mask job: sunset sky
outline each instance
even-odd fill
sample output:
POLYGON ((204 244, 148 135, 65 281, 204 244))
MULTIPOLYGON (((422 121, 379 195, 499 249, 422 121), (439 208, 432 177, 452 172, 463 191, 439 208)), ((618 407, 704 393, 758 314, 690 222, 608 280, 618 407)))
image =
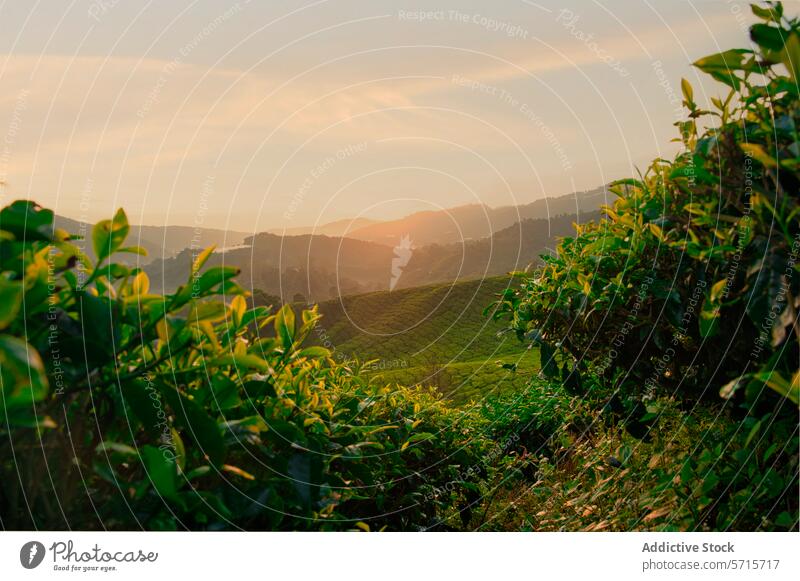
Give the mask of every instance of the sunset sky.
POLYGON ((307 225, 352 217, 393 218, 418 210, 445 208, 468 203, 508 205, 589 188, 632 173, 655 156, 674 154, 672 123, 679 116, 681 76, 692 81, 699 104, 722 92, 720 86, 701 78, 689 65, 700 56, 747 44, 746 26, 753 20, 745 3, 721 1, 616 3, 584 1, 532 2, 403 1, 231 2, 225 1, 35 0, 0 6, 0 75, 2 83, 0 178, 6 182, 0 203, 28 196, 71 218, 93 221, 124 205, 133 223, 213 226, 248 231, 307 225))

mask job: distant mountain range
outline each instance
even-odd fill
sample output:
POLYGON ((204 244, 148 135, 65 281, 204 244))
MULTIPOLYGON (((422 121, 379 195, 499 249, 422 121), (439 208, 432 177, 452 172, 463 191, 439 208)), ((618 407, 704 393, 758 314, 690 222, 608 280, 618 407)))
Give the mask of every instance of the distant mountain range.
MULTIPOLYGON (((132 225, 127 241, 127 245, 138 245, 144 247, 149 254, 145 257, 135 257, 141 265, 147 264, 157 259, 170 258, 175 256, 183 250, 190 247, 203 248, 213 245, 220 247, 231 247, 241 245, 249 233, 209 228, 198 228, 186 226, 158 226, 132 225)), ((88 224, 61 216, 55 216, 55 226, 63 229, 75 235, 80 235, 84 237, 83 250, 93 258, 91 239, 92 224, 88 224)), ((123 261, 125 257, 121 255, 119 259, 123 261)))
POLYGON ((395 246, 403 236, 409 236, 414 245, 458 243, 485 238, 526 219, 546 219, 567 214, 575 216, 599 210, 602 205, 610 202, 606 188, 602 187, 593 190, 538 200, 529 204, 492 208, 482 204, 467 205, 445 210, 418 212, 397 220, 380 222, 348 231, 347 237, 395 246))
MULTIPOLYGON (((240 283, 250 290, 258 289, 281 298, 285 302, 302 300, 319 301, 342 296, 389 289, 393 280, 396 289, 486 277, 524 269, 538 262, 538 256, 555 247, 555 238, 573 234, 572 222, 584 223, 599 217, 598 207, 606 202, 603 188, 536 202, 518 207, 490 208, 483 206, 465 206, 446 211, 417 213, 400 220, 370 224, 345 237, 311 234, 281 236, 267 232, 244 238, 242 246, 216 252, 209 261, 209 265, 231 265, 241 268, 240 283), (471 236, 455 236, 443 227, 445 222, 451 223, 454 215, 460 228, 471 236), (413 242, 403 258, 393 243, 408 235, 413 242), (478 215, 482 216, 488 232, 487 236, 479 236, 482 227, 478 215), (487 212, 492 221, 486 223, 487 212), (380 240, 363 239, 374 236, 380 240)), ((146 267, 153 289, 170 292, 186 282, 193 254, 189 248, 173 256, 153 261, 146 267)))
POLYGON ((320 225, 314 226, 297 227, 284 229, 270 229, 265 232, 282 236, 295 236, 308 234, 333 236, 340 237, 347 236, 361 229, 381 223, 381 221, 368 218, 356 218, 354 219, 344 219, 320 225))

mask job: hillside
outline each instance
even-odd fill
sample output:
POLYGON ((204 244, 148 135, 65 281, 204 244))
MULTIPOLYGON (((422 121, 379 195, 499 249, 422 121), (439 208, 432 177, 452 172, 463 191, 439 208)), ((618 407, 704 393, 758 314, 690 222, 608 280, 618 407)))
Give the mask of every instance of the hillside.
MULTIPOLYGON (((210 228, 199 228, 187 226, 162 226, 130 225, 130 244, 144 247, 147 251, 147 256, 129 257, 128 261, 137 261, 141 264, 147 264, 158 259, 170 258, 175 256, 185 249, 193 246, 200 249, 213 245, 221 247, 233 247, 241 244, 248 234, 244 232, 232 231, 210 228)), ((55 226, 69 232, 81 234, 87 239, 91 231, 91 225, 85 225, 79 221, 61 216, 55 216, 54 221, 55 226)), ((84 243, 84 250, 94 259, 90 241, 84 243)))
POLYGON ((514 336, 507 334, 497 336, 502 326, 483 315, 483 309, 512 284, 512 277, 493 277, 485 279, 344 297, 320 303, 321 322, 312 337, 315 342, 332 350, 337 360, 376 360, 372 369, 390 383, 431 385, 456 400, 479 399, 496 390, 505 381, 504 389, 522 387, 538 366, 538 356, 524 347, 514 336), (504 368, 501 364, 517 364, 520 368, 519 376, 504 368))
MULTIPOLYGON (((341 296, 388 289, 393 278, 392 266, 396 256, 394 249, 382 244, 346 238, 311 235, 281 237, 273 234, 263 233, 245 239, 243 247, 215 253, 209 261, 210 265, 228 265, 242 268, 240 280, 249 289, 255 288, 282 297, 284 303, 299 299, 319 301, 341 296)), ((409 262, 400 268, 395 279, 397 289, 494 276, 525 269, 556 244, 556 238, 573 234, 574 215, 564 215, 552 219, 527 220, 498 232, 491 237, 462 244, 432 245, 411 249, 409 262)), ((186 273, 192 260, 192 251, 185 250, 174 257, 154 261, 146 267, 154 288, 170 292, 186 282, 186 273)), ((598 212, 580 216, 580 223, 599 217, 598 212)))
MULTIPOLYGON (((295 301, 295 295, 303 295, 304 299, 322 300, 344 294, 363 293, 388 287, 393 252, 391 248, 383 245, 344 238, 310 235, 281 237, 273 234, 264 233, 246 238, 243 247, 214 253, 207 263, 212 266, 224 265, 240 267, 242 284, 249 289, 260 289, 265 292, 282 297, 283 302, 295 301)), ((186 275, 193 258, 192 251, 187 249, 172 258, 155 261, 145 268, 155 288, 170 292, 186 282, 186 275)))
POLYGON ((539 263, 539 256, 556 246, 558 238, 574 234, 573 222, 585 223, 600 217, 597 211, 580 215, 579 219, 572 213, 549 219, 526 219, 483 239, 445 245, 431 245, 416 249, 398 281, 397 288, 406 288, 439 282, 460 280, 505 274, 514 271, 524 270, 539 263))
POLYGON ((344 219, 313 226, 305 226, 282 229, 278 228, 268 229, 266 233, 285 236, 296 236, 310 234, 319 235, 336 236, 338 237, 345 236, 360 229, 381 223, 382 221, 363 217, 362 218, 344 219))
POLYGON ((593 190, 537 200, 527 204, 493 208, 480 203, 442 210, 418 212, 397 220, 382 222, 350 231, 348 237, 395 246, 403 236, 409 236, 416 246, 458 243, 486 238, 521 221, 532 219, 548 219, 565 214, 581 216, 586 213, 594 212, 610 201, 605 186, 593 190))

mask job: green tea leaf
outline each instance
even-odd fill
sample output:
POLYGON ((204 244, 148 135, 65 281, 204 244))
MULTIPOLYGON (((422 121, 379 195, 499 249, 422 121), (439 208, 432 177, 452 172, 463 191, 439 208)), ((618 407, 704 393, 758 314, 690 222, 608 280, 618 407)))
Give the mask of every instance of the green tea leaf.
POLYGON ((130 229, 125 211, 120 208, 111 220, 102 220, 95 225, 92 232, 92 238, 94 251, 99 263, 119 249, 126 238, 130 229))

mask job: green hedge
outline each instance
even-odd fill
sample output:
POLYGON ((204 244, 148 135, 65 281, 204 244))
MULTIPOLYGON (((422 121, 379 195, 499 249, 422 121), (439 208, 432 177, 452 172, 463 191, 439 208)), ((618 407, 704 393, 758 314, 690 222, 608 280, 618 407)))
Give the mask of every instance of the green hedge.
POLYGON ((656 398, 675 397, 688 411, 700 402, 720 405, 719 413, 736 420, 734 427, 715 434, 712 428, 698 444, 698 452, 686 458, 679 474, 669 474, 666 481, 680 482, 694 525, 721 528, 796 527, 798 459, 797 406, 800 390, 800 259, 800 153, 798 135, 800 123, 800 21, 786 16, 780 3, 752 7, 761 22, 750 28, 754 49, 733 49, 698 60, 694 65, 720 82, 726 96, 712 99, 708 110, 697 105, 690 82, 681 81, 687 119, 677 124, 683 149, 673 161, 656 159, 642 176, 616 182, 611 189, 619 196, 600 221, 577 227, 576 235, 561 240, 556 256, 543 256, 545 264, 534 274, 523 277, 522 287, 505 292, 494 306, 497 318, 507 318, 516 336, 540 346, 544 375, 562 380, 571 393, 600 398, 606 412, 623 420, 632 434, 645 439, 658 414, 656 398))
POLYGON ((238 271, 230 267, 202 268, 213 247, 197 255, 186 283, 170 296, 150 294, 148 277, 139 269, 113 260, 120 253, 142 253, 141 249, 123 246, 129 227, 124 211, 94 226, 91 239, 97 261, 93 264, 72 236, 53 227, 53 213, 25 200, 0 209, 0 449, 0 512, 3 528, 90 529, 329 529, 368 528, 414 529, 439 526, 476 494, 476 484, 458 481, 459 466, 475 464, 486 441, 463 427, 466 421, 427 390, 384 387, 349 366, 336 363, 324 347, 303 345, 319 319, 315 308, 296 314, 288 304, 273 314, 268 306, 247 307, 246 294, 233 280, 238 271), (434 489, 449 485, 445 496, 432 494, 434 489))

